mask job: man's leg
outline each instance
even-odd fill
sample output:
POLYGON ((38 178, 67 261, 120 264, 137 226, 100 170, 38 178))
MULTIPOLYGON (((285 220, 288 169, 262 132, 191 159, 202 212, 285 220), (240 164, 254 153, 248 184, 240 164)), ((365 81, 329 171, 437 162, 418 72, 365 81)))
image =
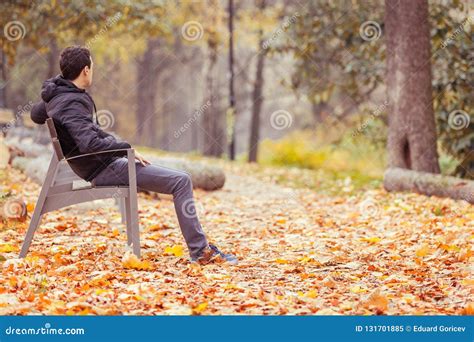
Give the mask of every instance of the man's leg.
MULTIPOLYGON (((197 216, 193 195, 193 190, 190 176, 185 172, 171 169, 159 166, 151 165, 144 166, 138 163, 136 165, 137 184, 138 188, 149 191, 173 195, 174 204, 180 227, 190 253, 191 257, 198 256, 201 251, 208 246, 208 243, 197 216)), ((95 178, 96 185, 100 186, 111 185, 128 185, 128 178, 127 159, 121 158, 111 164, 95 178)))

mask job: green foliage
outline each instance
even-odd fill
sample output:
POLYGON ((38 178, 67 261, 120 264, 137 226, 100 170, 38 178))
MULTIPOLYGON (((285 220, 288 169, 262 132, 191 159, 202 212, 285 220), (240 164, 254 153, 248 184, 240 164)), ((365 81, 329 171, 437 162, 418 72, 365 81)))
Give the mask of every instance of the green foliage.
POLYGON ((39 0, 30 2, 26 1, 1 1, 0 10, 2 14, 0 21, 0 27, 4 28, 9 23, 13 21, 17 22, 16 29, 21 31, 21 39, 8 39, 2 34, 1 50, 9 58, 10 64, 14 63, 19 45, 35 48, 40 53, 48 50, 49 43, 53 38, 60 43, 66 42, 68 43, 85 44, 87 40, 95 37, 106 28, 109 35, 112 31, 131 34, 139 37, 145 33, 149 35, 155 35, 167 31, 164 6, 165 1, 159 0, 141 0, 135 1, 127 0, 107 1, 103 0, 97 1, 86 1, 78 0, 56 1, 39 0))
MULTIPOLYGON (((325 103, 336 103, 333 113, 337 117, 344 118, 347 113, 342 105, 345 101, 351 106, 358 106, 368 101, 373 90, 382 85, 385 71, 385 45, 383 31, 384 9, 380 2, 352 1, 335 2, 325 0, 311 1, 300 14, 295 23, 289 27, 289 39, 277 51, 292 53, 297 60, 291 86, 304 95, 314 104, 325 103), (363 40, 360 32, 361 26, 368 21, 374 21, 379 25, 381 35, 378 39, 363 40)), ((472 63, 472 31, 474 20, 467 10, 465 3, 453 0, 430 2, 430 14, 432 43, 433 95, 441 152, 448 154, 461 163, 454 173, 460 176, 473 178, 474 173, 474 125, 472 97, 472 77, 474 70, 472 63), (453 129, 448 124, 449 113, 455 110, 462 110, 470 115, 470 125, 462 129, 453 129)), ((289 12, 299 10, 296 4, 289 12)), ((380 140, 377 135, 374 140, 380 140)))

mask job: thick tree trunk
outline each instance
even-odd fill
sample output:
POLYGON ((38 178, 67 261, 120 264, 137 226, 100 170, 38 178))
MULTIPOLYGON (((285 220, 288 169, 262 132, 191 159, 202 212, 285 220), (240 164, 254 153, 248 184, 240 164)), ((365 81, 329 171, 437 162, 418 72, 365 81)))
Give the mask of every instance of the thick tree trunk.
MULTIPOLYGON (((249 150, 248 162, 256 162, 258 154, 258 145, 260 137, 259 135, 260 131, 260 114, 262 106, 263 100, 263 91, 264 77, 263 73, 264 69, 265 51, 261 51, 259 54, 257 59, 256 74, 253 92, 252 95, 252 104, 253 102, 250 133, 249 150)), ((263 40, 261 37, 259 46, 262 46, 263 40)))
POLYGON ((431 56, 430 37, 428 17, 428 4, 426 0, 415 0, 407 1, 385 0, 385 23, 387 47, 387 88, 389 123, 388 144, 388 162, 390 167, 397 167, 435 173, 440 173, 436 143, 436 129, 432 101, 431 72, 431 56))
POLYGON ((466 180, 458 178, 423 172, 419 172, 398 168, 390 168, 385 172, 384 179, 384 185, 387 191, 412 191, 430 196, 449 197, 455 199, 461 199, 473 204, 474 204, 474 181, 466 180))

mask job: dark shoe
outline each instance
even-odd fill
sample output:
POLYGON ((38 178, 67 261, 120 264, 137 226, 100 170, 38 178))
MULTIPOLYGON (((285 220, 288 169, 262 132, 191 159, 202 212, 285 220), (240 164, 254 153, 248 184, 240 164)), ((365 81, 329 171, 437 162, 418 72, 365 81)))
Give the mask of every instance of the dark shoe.
POLYGON ((227 262, 231 264, 237 264, 237 258, 230 254, 226 254, 222 252, 213 244, 209 244, 200 254, 198 257, 191 258, 192 262, 196 262, 202 265, 205 265, 210 263, 219 262, 227 262))

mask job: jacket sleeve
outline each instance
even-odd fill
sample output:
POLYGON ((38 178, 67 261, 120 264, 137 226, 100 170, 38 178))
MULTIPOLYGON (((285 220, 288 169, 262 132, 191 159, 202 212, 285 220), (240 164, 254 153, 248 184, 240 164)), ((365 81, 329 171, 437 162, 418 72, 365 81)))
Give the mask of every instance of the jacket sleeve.
POLYGON ((124 149, 132 147, 129 143, 115 139, 112 135, 104 135, 103 132, 98 125, 93 122, 91 113, 89 114, 86 106, 80 102, 76 101, 69 104, 62 112, 59 121, 63 125, 75 142, 81 154, 117 149, 124 149))
POLYGON ((34 104, 31 110, 30 114, 31 120, 37 124, 44 124, 46 120, 48 117, 46 109, 45 102, 41 101, 35 104, 34 104))

